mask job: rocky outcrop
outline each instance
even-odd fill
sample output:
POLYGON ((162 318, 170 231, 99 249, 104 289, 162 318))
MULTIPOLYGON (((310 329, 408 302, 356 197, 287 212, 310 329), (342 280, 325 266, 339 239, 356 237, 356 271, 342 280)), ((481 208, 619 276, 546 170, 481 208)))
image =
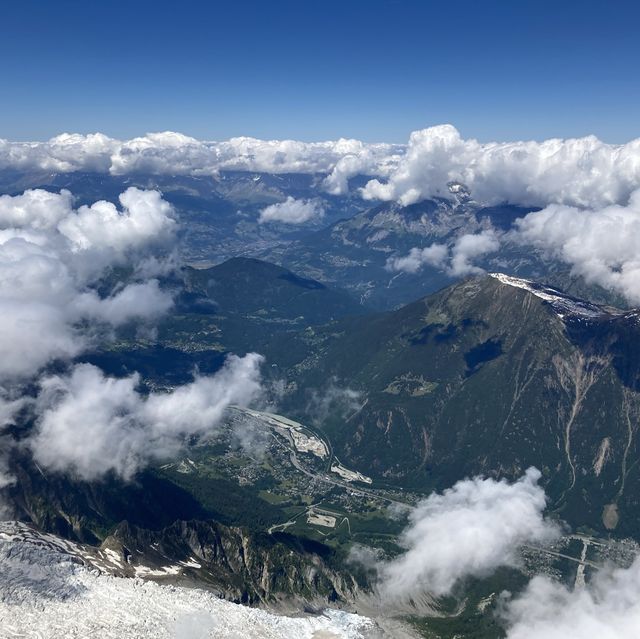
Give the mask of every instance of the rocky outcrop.
POLYGON ((341 558, 332 550, 321 544, 282 533, 269 534, 252 532, 242 527, 227 527, 214 521, 179 521, 159 531, 151 531, 122 522, 103 542, 102 548, 119 553, 123 560, 123 574, 131 576, 136 575, 162 577, 163 572, 169 577, 176 576, 210 586, 227 599, 241 603, 255 604, 270 603, 290 597, 325 603, 353 601, 362 588, 367 588, 364 576, 340 569, 339 564, 341 558))

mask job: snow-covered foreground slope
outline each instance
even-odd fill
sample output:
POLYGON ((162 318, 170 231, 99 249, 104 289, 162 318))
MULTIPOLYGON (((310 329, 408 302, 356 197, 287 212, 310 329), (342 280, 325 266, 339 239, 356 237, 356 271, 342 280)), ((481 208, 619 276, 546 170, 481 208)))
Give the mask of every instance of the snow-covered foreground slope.
POLYGON ((135 579, 115 577, 83 564, 82 560, 53 546, 0 538, 0 635, 2 639, 15 637, 46 639, 85 639, 91 637, 103 639, 202 639, 206 637, 256 639, 361 639, 381 636, 374 622, 364 617, 339 611, 328 610, 317 616, 286 617, 224 601, 205 591, 135 579))

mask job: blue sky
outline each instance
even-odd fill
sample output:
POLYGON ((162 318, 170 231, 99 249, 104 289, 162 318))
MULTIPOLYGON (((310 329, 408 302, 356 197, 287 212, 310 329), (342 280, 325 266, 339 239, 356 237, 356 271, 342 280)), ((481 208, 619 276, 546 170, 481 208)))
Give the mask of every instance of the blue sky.
POLYGON ((640 136, 640 50, 637 33, 640 9, 635 2, 518 0, 437 2, 412 0, 197 2, 193 0, 147 1, 4 0, 0 13, 0 137, 17 140, 44 139, 63 131, 84 132, 101 131, 115 137, 130 137, 150 131, 175 130, 201 138, 221 139, 239 135, 308 140, 354 137, 369 141, 405 142, 410 131, 445 122, 454 124, 465 137, 475 137, 483 141, 578 136, 593 133, 608 142, 621 142, 640 136))

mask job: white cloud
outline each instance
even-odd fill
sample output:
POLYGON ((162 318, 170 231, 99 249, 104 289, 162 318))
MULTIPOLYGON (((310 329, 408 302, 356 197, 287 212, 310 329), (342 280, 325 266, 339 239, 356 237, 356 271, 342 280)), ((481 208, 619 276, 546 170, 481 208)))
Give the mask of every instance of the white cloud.
POLYGON ((461 236, 449 247, 443 244, 435 243, 425 248, 412 248, 406 256, 392 257, 387 260, 386 267, 390 271, 414 274, 419 272, 426 264, 439 269, 454 277, 458 277, 484 272, 481 268, 473 264, 473 261, 487 254, 497 251, 500 247, 500 242, 497 234, 492 230, 486 230, 476 234, 466 234, 461 236))
POLYGON ((543 517, 546 500, 544 491, 537 483, 541 475, 537 469, 531 467, 521 479, 513 483, 478 477, 457 482, 453 487, 440 494, 433 494, 418 504, 409 516, 409 524, 398 539, 406 551, 396 558, 378 565, 381 594, 390 599, 403 599, 427 592, 437 596, 449 595, 457 584, 467 577, 486 577, 499 566, 515 566, 519 563, 518 548, 525 543, 546 543, 558 535, 558 528, 543 517))
POLYGON ((0 432, 7 426, 14 424, 17 413, 25 406, 27 402, 26 398, 20 397, 15 398, 5 391, 5 389, 0 388, 0 432))
POLYGON ((406 205, 434 196, 449 198, 448 183, 452 181, 465 183, 476 201, 487 204, 507 202, 523 205, 541 206, 556 203, 585 207, 599 207, 615 203, 624 204, 640 183, 640 138, 623 145, 609 145, 592 136, 579 139, 552 139, 540 142, 481 143, 474 139, 464 140, 452 125, 443 125, 412 132, 405 153, 386 181, 375 179, 369 182, 362 193, 369 199, 394 200, 406 205))
MULTIPOLYGON (((341 139, 334 141, 308 143, 291 140, 263 140, 247 137, 241 137, 219 142, 200 141, 172 132, 150 134, 120 144, 112 157, 110 172, 114 174, 126 174, 134 172, 147 172, 163 174, 212 174, 222 170, 232 170, 274 173, 301 173, 305 174, 330 173, 338 162, 345 157, 359 158, 363 167, 370 167, 374 174, 378 174, 377 165, 386 166, 397 147, 385 144, 365 144, 356 140, 341 139)), ((339 189, 339 179, 331 184, 333 193, 339 189)))
POLYGON ((213 376, 196 378, 192 383, 181 386, 168 393, 154 393, 144 396, 137 389, 140 379, 137 374, 124 378, 106 377, 101 370, 89 364, 76 365, 68 375, 47 377, 40 381, 41 388, 37 401, 38 420, 30 444, 35 460, 44 467, 57 471, 68 471, 85 480, 94 480, 112 471, 127 480, 150 461, 171 457, 178 452, 186 437, 211 434, 230 404, 246 405, 258 396, 261 390, 259 369, 262 357, 254 353, 241 357, 229 356, 223 368, 213 376))
POLYGON ((93 291, 82 293, 75 298, 73 304, 73 310, 79 317, 106 322, 114 326, 119 326, 133 319, 153 319, 166 313, 173 305, 171 297, 160 288, 157 278, 148 281, 128 285, 121 290, 106 298, 101 298, 93 291))
POLYGON ((480 143, 473 139, 465 140, 452 125, 440 125, 412 132, 408 145, 370 144, 348 139, 309 143, 290 140, 263 140, 247 137, 239 137, 224 141, 203 141, 173 132, 152 133, 126 141, 112 139, 100 134, 87 135, 63 134, 45 142, 18 143, 0 139, 0 168, 65 172, 85 170, 124 175, 138 172, 173 175, 210 175, 222 170, 282 173, 327 174, 322 187, 330 194, 347 193, 349 178, 358 175, 374 176, 363 191, 365 197, 408 204, 430 197, 452 197, 447 186, 452 180, 466 184, 475 200, 487 204, 509 202, 523 205, 544 206, 554 203, 593 208, 626 203, 631 192, 640 185, 640 138, 621 145, 609 145, 592 136, 579 139, 480 143))
POLYGON ((621 292, 633 303, 640 303, 640 188, 632 193, 627 206, 613 205, 596 210, 586 210, 560 205, 552 205, 538 212, 531 213, 516 222, 516 230, 511 236, 518 242, 531 245, 572 266, 573 273, 583 276, 586 280, 621 292))
POLYGON ((472 260, 479 258, 487 254, 495 252, 499 249, 500 244, 495 232, 489 230, 476 234, 466 234, 460 237, 455 243, 451 251, 451 261, 449 269, 450 273, 454 276, 461 276, 478 273, 483 273, 482 269, 472 264, 472 260))
POLYGON ((53 138, 46 142, 12 142, 0 139, 0 169, 5 168, 24 170, 36 170, 62 172, 69 172, 82 170, 104 172, 108 171, 112 161, 111 157, 118 147, 120 143, 100 133, 85 135, 66 133, 53 138))
MULTIPOLYGON (((28 441, 36 460, 45 468, 70 471, 84 479, 95 479, 110 471, 128 479, 146 462, 176 453, 185 437, 210 433, 230 403, 247 404, 260 390, 259 355, 251 354, 241 359, 231 356, 222 370, 212 377, 197 377, 193 382, 167 393, 153 393, 144 397, 137 389, 140 380, 137 374, 124 379, 108 378, 97 368, 87 364, 74 366, 68 374, 40 378, 37 402, 19 397, 26 384, 35 383, 43 368, 53 360, 74 358, 116 327, 135 318, 144 324, 167 311, 174 302, 155 277, 174 266, 170 245, 175 229, 171 206, 156 192, 130 188, 119 196, 120 207, 103 201, 74 209, 72 194, 65 191, 58 194, 37 190, 0 198, 0 380, 7 388, 0 387, 0 490, 12 482, 8 461, 15 442, 2 431, 28 402, 35 416, 35 431, 28 441), (112 277, 114 267, 127 267, 129 282, 110 285, 108 292, 98 293, 97 285, 112 277)), ((6 514, 7 504, 3 501, 0 510, 6 514)))
POLYGON ((29 377, 51 361, 58 358, 71 358, 80 353, 86 345, 86 340, 70 322, 64 310, 55 306, 39 302, 26 303, 14 301, 0 300, 0 350, 4 354, 0 359, 0 379, 17 379, 29 377))
POLYGON ((333 193, 346 192, 348 178, 359 173, 385 176, 395 164, 402 149, 401 145, 379 144, 368 144, 355 140, 341 139, 333 141, 307 143, 291 140, 263 140, 247 137, 234 138, 224 141, 203 141, 178 133, 168 131, 149 134, 126 141, 117 140, 98 133, 89 135, 63 134, 44 142, 12 142, 0 139, 0 169, 14 169, 26 171, 70 172, 83 170, 110 173, 114 175, 141 173, 176 175, 210 175, 222 170, 232 170, 274 173, 332 174, 327 183, 327 189, 333 193))
POLYGON ((109 172, 116 175, 121 175, 139 172, 157 174, 210 174, 216 172, 219 160, 218 152, 215 146, 178 133, 170 132, 153 133, 127 141, 118 143, 112 156, 109 172))
POLYGON ((443 268, 449 256, 449 250, 446 245, 435 243, 428 247, 421 249, 416 247, 412 248, 406 256, 396 257, 392 257, 387 260, 386 268, 391 271, 414 274, 418 272, 426 265, 430 265, 437 268, 443 268))
POLYGON ((172 218, 172 206, 164 200, 158 191, 150 190, 141 190, 131 186, 118 197, 122 208, 120 212, 112 202, 100 201, 90 206, 82 206, 73 214, 68 214, 59 222, 57 227, 60 233, 66 237, 73 252, 106 249, 115 253, 118 258, 124 255, 128 250, 135 249, 154 240, 170 237, 176 224, 172 218))
POLYGON ((404 149, 398 145, 394 147, 386 145, 372 145, 366 146, 359 142, 357 148, 349 149, 348 153, 336 161, 330 173, 325 179, 323 185, 326 191, 334 195, 340 195, 349 192, 348 183, 349 179, 358 175, 370 175, 387 176, 395 169, 399 162, 404 149))
POLYGON ((324 210, 320 202, 312 200, 298 200, 290 196, 283 202, 274 204, 268 206, 261 211, 259 219, 259 223, 280 222, 290 224, 301 224, 313 220, 321 219, 324 215, 324 210))
POLYGON ((640 625, 640 559, 636 559, 629 569, 605 569, 598 573, 586 587, 573 590, 544 576, 534 577, 521 595, 506 604, 502 615, 508 626, 507 639, 584 639, 588 638, 609 639, 636 639, 640 625))
POLYGON ((0 349, 0 379, 9 380, 30 377, 52 360, 72 358, 86 348, 91 334, 96 332, 95 322, 117 326, 134 318, 149 320, 166 311, 172 303, 170 295, 160 289, 157 279, 153 279, 154 269, 162 271, 162 264, 151 255, 156 246, 172 239, 175 224, 170 205, 156 192, 130 188, 120 196, 121 210, 108 201, 73 209, 73 196, 65 190, 58 194, 31 189, 21 195, 0 197, 0 349), (100 298, 92 285, 113 267, 137 262, 132 282, 100 298), (79 327, 84 320, 94 320, 88 331, 79 327))
POLYGON ((68 215, 73 205, 73 195, 67 190, 62 190, 59 194, 40 189, 33 189, 16 196, 6 195, 0 196, 0 228, 26 228, 36 230, 50 229, 55 227, 62 219, 68 215))

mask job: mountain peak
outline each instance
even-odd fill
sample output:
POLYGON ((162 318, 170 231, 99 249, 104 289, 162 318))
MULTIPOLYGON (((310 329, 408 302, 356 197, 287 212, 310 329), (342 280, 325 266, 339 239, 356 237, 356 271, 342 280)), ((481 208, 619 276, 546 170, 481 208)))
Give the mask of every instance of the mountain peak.
POLYGON ((451 181, 447 183, 448 192, 453 196, 456 203, 460 204, 470 202, 472 198, 470 190, 468 186, 460 182, 455 181, 451 181))
POLYGON ((586 319, 594 319, 609 315, 609 313, 601 307, 590 302, 573 297, 554 288, 526 279, 518 278, 502 273, 495 272, 488 275, 498 280, 503 284, 525 290, 548 303, 562 320, 567 316, 576 317, 586 319))

